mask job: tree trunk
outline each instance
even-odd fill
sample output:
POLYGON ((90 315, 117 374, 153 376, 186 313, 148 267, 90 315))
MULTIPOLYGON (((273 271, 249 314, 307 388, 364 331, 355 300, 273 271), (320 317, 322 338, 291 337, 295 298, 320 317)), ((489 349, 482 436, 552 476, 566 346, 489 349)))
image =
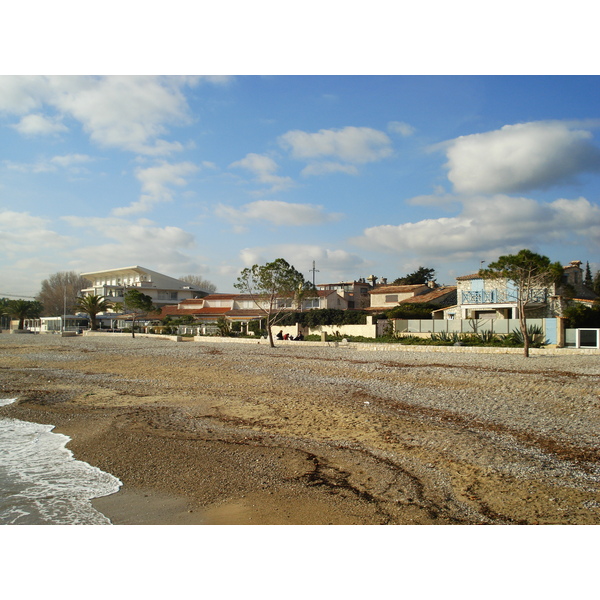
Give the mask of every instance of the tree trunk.
POLYGON ((270 347, 272 348, 276 347, 275 346, 273 338, 272 329, 271 325, 267 322, 268 335, 269 339, 270 347))
POLYGON ((525 357, 529 357, 529 338, 527 330, 526 324, 522 324, 522 330, 524 342, 524 355, 525 357))
POLYGON ((525 315, 525 305, 521 305, 519 308, 519 318, 521 331, 523 336, 524 346, 524 356, 529 358, 529 338, 527 329, 527 325, 525 315))

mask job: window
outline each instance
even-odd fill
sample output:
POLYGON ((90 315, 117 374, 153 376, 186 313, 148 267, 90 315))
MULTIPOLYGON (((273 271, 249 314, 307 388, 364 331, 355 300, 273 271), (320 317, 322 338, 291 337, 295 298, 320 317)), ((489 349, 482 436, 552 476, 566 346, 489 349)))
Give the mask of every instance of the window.
POLYGON ((388 303, 397 303, 398 301, 398 296, 397 294, 395 295, 386 295, 385 298, 385 302, 388 303))
POLYGON ((176 292, 159 292, 158 295, 158 300, 177 300, 178 298, 178 292, 174 291, 176 292))

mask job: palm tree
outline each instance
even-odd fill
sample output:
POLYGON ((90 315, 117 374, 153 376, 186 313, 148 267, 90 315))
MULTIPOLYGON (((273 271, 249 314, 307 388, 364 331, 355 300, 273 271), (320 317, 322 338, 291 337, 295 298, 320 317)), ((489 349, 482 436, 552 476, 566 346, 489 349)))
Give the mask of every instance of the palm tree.
POLYGON ((34 319, 39 318, 43 308, 40 302, 34 301, 28 301, 21 299, 17 300, 13 300, 9 302, 6 309, 9 314, 19 320, 18 330, 24 330, 24 321, 29 318, 34 319))
POLYGON ((89 295, 77 298, 76 309, 81 311, 89 315, 91 323, 91 329, 95 332, 98 328, 97 320, 96 318, 98 314, 106 311, 113 307, 112 303, 102 296, 96 295, 89 295))

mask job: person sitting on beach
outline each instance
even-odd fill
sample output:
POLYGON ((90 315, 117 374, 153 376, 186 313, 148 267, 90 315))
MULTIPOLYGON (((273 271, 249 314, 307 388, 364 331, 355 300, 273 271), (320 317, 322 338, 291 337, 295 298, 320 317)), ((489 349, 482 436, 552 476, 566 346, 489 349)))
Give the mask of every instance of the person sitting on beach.
POLYGON ((304 337, 302 333, 300 332, 299 332, 295 339, 296 341, 300 341, 304 340, 304 337))
POLYGON ((278 333, 276 337, 279 340, 283 340, 284 338, 283 333, 280 329, 280 332, 278 333))
POLYGON ((289 335, 287 332, 283 337, 284 340, 288 340, 289 339, 289 335))

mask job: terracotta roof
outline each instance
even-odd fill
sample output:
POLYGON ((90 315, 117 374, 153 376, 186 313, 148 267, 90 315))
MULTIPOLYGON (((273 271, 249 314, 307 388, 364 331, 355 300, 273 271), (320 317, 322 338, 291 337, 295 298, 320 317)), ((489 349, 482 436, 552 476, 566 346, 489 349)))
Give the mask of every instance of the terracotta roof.
POLYGON ((478 274, 470 274, 472 275, 468 275, 456 277, 456 280, 466 280, 481 279, 481 276, 478 274))
POLYGON ((226 314, 231 309, 228 307, 216 307, 194 308, 186 308, 182 309, 177 306, 166 306, 161 309, 160 318, 163 318, 167 316, 218 316, 226 314))
POLYGON ((379 294, 402 293, 407 293, 415 291, 422 288, 427 287, 426 284, 415 284, 413 285, 389 286, 379 286, 374 289, 369 291, 369 294, 379 294))
POLYGON ((227 317, 264 317, 265 313, 259 309, 234 309, 227 312, 227 317))
POLYGON ((439 308, 432 311, 432 313, 435 312, 446 311, 452 309, 456 309, 460 308, 460 305, 452 305, 450 306, 445 306, 439 308))
POLYGON ((204 301, 204 298, 197 299, 193 298, 195 299, 187 299, 179 301, 178 304, 180 305, 184 304, 189 305, 196 305, 194 304, 202 305, 204 301))
POLYGON ((401 301, 400 304, 406 304, 427 303, 432 302, 442 297, 455 293, 457 289, 454 285, 446 288, 439 288, 435 289, 428 293, 412 297, 401 301))
POLYGON ((212 300, 235 299, 239 298, 242 294, 238 294, 228 293, 230 294, 222 293, 223 294, 218 293, 214 293, 208 295, 201 299, 202 300, 208 300, 208 301, 212 300))
POLYGON ((587 299, 573 298, 572 301, 581 303, 594 304, 599 300, 597 299, 587 299))

